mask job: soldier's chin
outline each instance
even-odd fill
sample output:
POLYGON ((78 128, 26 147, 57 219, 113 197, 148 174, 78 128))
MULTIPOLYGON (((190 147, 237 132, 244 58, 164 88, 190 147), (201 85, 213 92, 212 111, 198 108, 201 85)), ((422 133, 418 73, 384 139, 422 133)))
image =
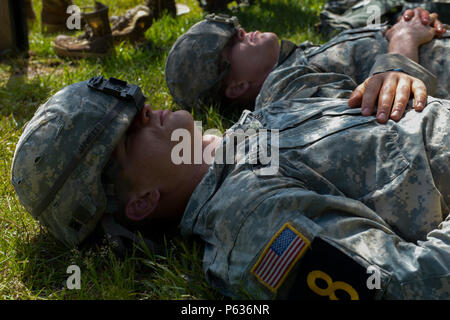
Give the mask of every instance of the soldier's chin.
POLYGON ((266 32, 262 34, 265 44, 265 46, 268 50, 270 47, 271 52, 272 52, 277 55, 279 54, 279 50, 280 46, 279 43, 279 39, 277 35, 275 33, 271 32, 266 32))
POLYGON ((183 128, 184 128, 192 132, 195 126, 194 120, 190 112, 189 112, 185 110, 180 110, 173 112, 171 116, 173 125, 172 125, 174 129, 183 128))
POLYGON ((274 64, 278 61, 280 46, 278 37, 275 33, 271 32, 266 32, 265 34, 264 32, 265 42, 265 48, 266 54, 269 60, 274 64))
POLYGON ((261 36, 267 41, 271 42, 273 44, 277 44, 277 46, 279 41, 278 37, 275 33, 271 32, 264 32, 261 36))

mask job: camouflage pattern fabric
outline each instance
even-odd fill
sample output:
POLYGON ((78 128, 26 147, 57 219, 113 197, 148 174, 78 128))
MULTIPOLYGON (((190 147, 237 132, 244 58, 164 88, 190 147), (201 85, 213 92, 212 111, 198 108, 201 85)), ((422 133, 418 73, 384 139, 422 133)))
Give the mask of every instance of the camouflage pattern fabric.
MULTIPOLYGON (((372 292, 375 299, 448 299, 450 295, 450 186, 448 182, 450 177, 450 101, 429 96, 427 106, 421 114, 409 108, 401 121, 379 125, 374 116, 362 117, 360 109, 349 109, 346 100, 357 84, 367 78, 378 61, 377 55, 387 53, 387 43, 382 34, 382 26, 372 26, 364 29, 348 30, 321 47, 305 42, 285 56, 266 80, 257 99, 254 113, 244 112, 238 123, 226 132, 221 148, 216 151, 216 160, 192 196, 181 223, 184 236, 196 235, 205 241, 204 270, 208 282, 226 295, 241 298, 285 298, 292 295, 293 286, 308 258, 299 258, 280 287, 272 290, 255 275, 254 269, 282 227, 288 223, 313 246, 317 239, 322 239, 363 269, 376 265, 381 275, 380 288, 372 292), (279 130, 279 171, 270 176, 261 173, 266 166, 253 161, 259 157, 261 136, 264 129, 279 130), (234 163, 221 164, 217 157, 228 152, 233 154, 234 163), (257 131, 239 143, 234 138, 249 129, 257 131)), ((421 64, 438 76, 439 83, 434 96, 449 98, 448 77, 450 69, 448 62, 448 38, 434 40, 421 48, 421 64)), ((421 65, 406 65, 406 71, 428 74, 421 65)), ((337 272, 339 265, 329 260, 324 266, 327 273, 337 272)), ((347 280, 365 287, 368 275, 347 280)))
MULTIPOLYGON (((239 27, 237 17, 232 19, 228 18, 223 18, 227 22, 217 22, 206 19, 199 22, 190 28, 188 31, 178 38, 172 47, 166 59, 165 68, 165 76, 167 85, 175 102, 182 107, 189 110, 193 107, 198 107, 209 103, 216 97, 220 87, 220 79, 226 75, 227 68, 222 66, 222 57, 221 52, 229 40, 236 32, 239 27)), ((212 19, 217 16, 211 15, 212 19)))
MULTIPOLYGON (((255 110, 259 109, 272 102, 294 96, 300 92, 306 94, 305 85, 309 88, 308 96, 317 96, 341 98, 348 98, 353 90, 373 73, 378 66, 381 56, 387 53, 389 43, 383 35, 388 26, 370 26, 362 28, 348 30, 335 37, 325 44, 320 46, 315 46, 308 43, 302 44, 283 61, 274 68, 265 81, 256 100, 255 110), (342 85, 337 87, 326 82, 322 84, 320 79, 324 77, 342 80, 342 85)), ((402 60, 402 66, 405 72, 422 80, 427 86, 429 95, 440 98, 450 99, 450 62, 447 57, 450 51, 450 30, 440 39, 435 39, 419 48, 419 65, 404 56, 402 60), (437 77, 437 88, 433 91, 436 81, 437 77)), ((396 58, 390 64, 388 60, 383 66, 385 70, 399 67, 396 58)))
MULTIPOLYGON (((216 152, 216 160, 191 197, 181 222, 182 234, 186 236, 199 236, 205 243, 203 265, 207 281, 226 295, 238 298, 248 297, 262 299, 283 298, 290 294, 297 270, 302 267, 303 257, 299 259, 281 286, 275 290, 270 290, 252 272, 271 240, 287 222, 313 246, 319 237, 364 269, 376 265, 380 274, 380 287, 372 292, 375 299, 448 299, 450 295, 450 220, 449 216, 450 180, 450 101, 429 97, 429 105, 420 113, 410 109, 399 123, 389 120, 386 125, 379 125, 374 116, 362 117, 359 109, 349 109, 345 99, 313 97, 309 86, 286 99, 276 101, 253 113, 245 112, 238 123, 227 131, 221 146, 216 152), (263 129, 279 131, 279 171, 272 175, 261 174, 266 166, 251 160, 258 158, 257 145, 263 129), (221 164, 217 156, 233 154, 234 164, 221 164), (235 137, 251 129, 257 131, 237 144, 235 137)), ((352 80, 344 75, 339 78, 323 74, 319 85, 327 85, 336 91, 352 80)), ((350 267, 322 257, 327 262, 323 270, 330 274, 338 269, 350 267)), ((358 283, 365 287, 368 275, 348 280, 354 286, 358 283)))
POLYGON ((408 9, 413 9, 419 6, 432 12, 437 12, 441 21, 448 24, 450 20, 450 4, 444 0, 414 0, 410 1, 404 0, 363 0, 355 1, 329 0, 324 7, 324 9, 320 14, 320 20, 318 27, 321 33, 326 36, 346 30, 367 26, 368 24, 381 23, 386 22, 390 24, 395 24, 397 17, 404 11, 408 9), (379 13, 379 22, 376 17, 379 13))
POLYGON ((109 196, 101 179, 102 172, 113 150, 133 119, 138 109, 131 101, 122 101, 110 95, 89 88, 86 81, 65 87, 49 99, 46 103, 39 107, 32 119, 27 124, 22 135, 17 144, 12 164, 11 180, 21 203, 29 213, 50 231, 54 236, 68 247, 72 247, 83 241, 94 229, 107 208, 109 196), (69 174, 59 190, 53 193, 52 189, 72 160, 79 157, 80 162, 68 172, 69 174), (96 124, 116 106, 120 107, 119 114, 114 118, 101 130, 96 124), (101 133, 96 140, 92 140, 94 126, 101 133), (47 206, 39 208, 48 195, 50 200, 47 206))
MULTIPOLYGON (((218 28, 210 28, 211 22, 204 20, 194 26, 176 41, 167 58, 165 71, 167 84, 176 103, 182 107, 190 110, 193 107, 200 107, 210 103, 217 102, 217 87, 213 85, 219 82, 219 61, 220 53, 226 42, 233 33, 228 30, 217 32, 225 26, 216 24, 218 28), (201 94, 209 93, 210 99, 200 99, 201 94)), ((297 46, 289 41, 281 40, 279 62, 272 72, 276 71, 287 59, 292 66, 305 66, 299 74, 310 73, 327 72, 345 74, 351 77, 355 83, 347 89, 352 90, 374 72, 375 63, 378 56, 387 53, 389 43, 383 34, 389 26, 384 25, 371 25, 361 28, 346 30, 323 45, 315 45, 307 41, 297 46)), ((407 67, 403 70, 424 81, 427 85, 430 94, 442 98, 449 98, 450 64, 446 54, 450 47, 450 30, 439 39, 435 39, 420 47, 420 63, 424 68, 407 67), (428 71, 438 78, 436 91, 434 91, 434 81, 428 71)), ((266 80, 261 90, 259 100, 265 100, 268 94, 272 100, 277 98, 271 93, 272 89, 266 80)), ((392 64, 387 63, 384 70, 398 67, 393 60, 392 64)), ((404 63, 415 65, 410 59, 404 63)), ((292 82, 289 87, 294 87, 296 82, 292 82)), ((340 91, 339 96, 344 97, 340 91)))

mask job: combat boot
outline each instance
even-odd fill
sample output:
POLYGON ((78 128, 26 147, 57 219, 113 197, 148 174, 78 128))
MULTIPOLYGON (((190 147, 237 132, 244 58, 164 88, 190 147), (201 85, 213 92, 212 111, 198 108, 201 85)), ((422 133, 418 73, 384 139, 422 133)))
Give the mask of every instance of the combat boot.
POLYGON ((117 43, 126 40, 133 42, 143 40, 145 31, 152 25, 153 17, 150 10, 147 6, 139 5, 127 11, 124 15, 120 16, 113 16, 110 18, 112 34, 115 43, 117 43))
POLYGON ((154 20, 160 19, 164 12, 168 12, 170 14, 174 17, 177 15, 177 10, 175 2, 175 0, 146 0, 146 6, 151 10, 154 20))
POLYGON ((67 27, 67 19, 71 16, 67 12, 68 7, 73 4, 72 0, 42 0, 41 23, 41 28, 42 32, 46 32, 50 33, 70 31, 67 27))
POLYGON ((61 56, 76 57, 84 58, 85 57, 102 57, 112 52, 114 48, 114 44, 111 30, 108 18, 108 7, 101 3, 95 1, 95 11, 91 12, 83 12, 82 15, 86 23, 85 27, 86 31, 83 35, 76 37, 72 37, 64 35, 57 36, 53 43, 53 46, 57 54, 61 56))

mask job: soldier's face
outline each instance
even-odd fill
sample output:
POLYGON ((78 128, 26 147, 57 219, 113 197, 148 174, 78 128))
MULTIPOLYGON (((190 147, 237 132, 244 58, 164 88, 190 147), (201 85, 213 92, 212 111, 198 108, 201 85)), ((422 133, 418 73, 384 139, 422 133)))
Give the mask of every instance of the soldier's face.
POLYGON ((248 32, 241 28, 240 27, 234 39, 234 43, 223 52, 224 55, 231 64, 231 72, 233 77, 253 81, 264 79, 278 61, 279 49, 279 44, 277 35, 270 32, 266 32, 262 33, 258 31, 248 32))
POLYGON ((193 135, 195 125, 192 117, 189 112, 182 110, 174 112, 167 110, 154 110, 147 104, 142 111, 135 118, 127 132, 120 141, 114 152, 114 156, 120 164, 123 171, 123 176, 129 181, 134 191, 138 192, 155 186, 167 191, 180 174, 180 166, 175 165, 171 159, 171 153, 172 149, 178 142, 171 139, 174 130, 180 128, 186 129, 193 135))

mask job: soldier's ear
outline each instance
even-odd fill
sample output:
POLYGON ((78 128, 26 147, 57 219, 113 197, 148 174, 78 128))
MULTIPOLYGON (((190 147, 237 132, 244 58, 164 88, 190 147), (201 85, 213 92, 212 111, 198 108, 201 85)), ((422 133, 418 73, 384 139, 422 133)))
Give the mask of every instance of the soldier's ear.
POLYGON ((151 113, 152 110, 149 104, 145 104, 139 115, 138 115, 141 125, 145 125, 150 121, 151 113))
POLYGON ((227 86, 225 90, 225 94, 227 98, 231 99, 235 99, 240 97, 244 95, 247 91, 248 90, 250 85, 248 81, 246 80, 232 80, 227 86))
POLYGON ((160 193, 158 189, 152 189, 141 195, 132 195, 128 201, 126 207, 125 211, 127 218, 133 221, 140 221, 144 219, 149 216, 155 210, 158 205, 160 197, 160 193))

